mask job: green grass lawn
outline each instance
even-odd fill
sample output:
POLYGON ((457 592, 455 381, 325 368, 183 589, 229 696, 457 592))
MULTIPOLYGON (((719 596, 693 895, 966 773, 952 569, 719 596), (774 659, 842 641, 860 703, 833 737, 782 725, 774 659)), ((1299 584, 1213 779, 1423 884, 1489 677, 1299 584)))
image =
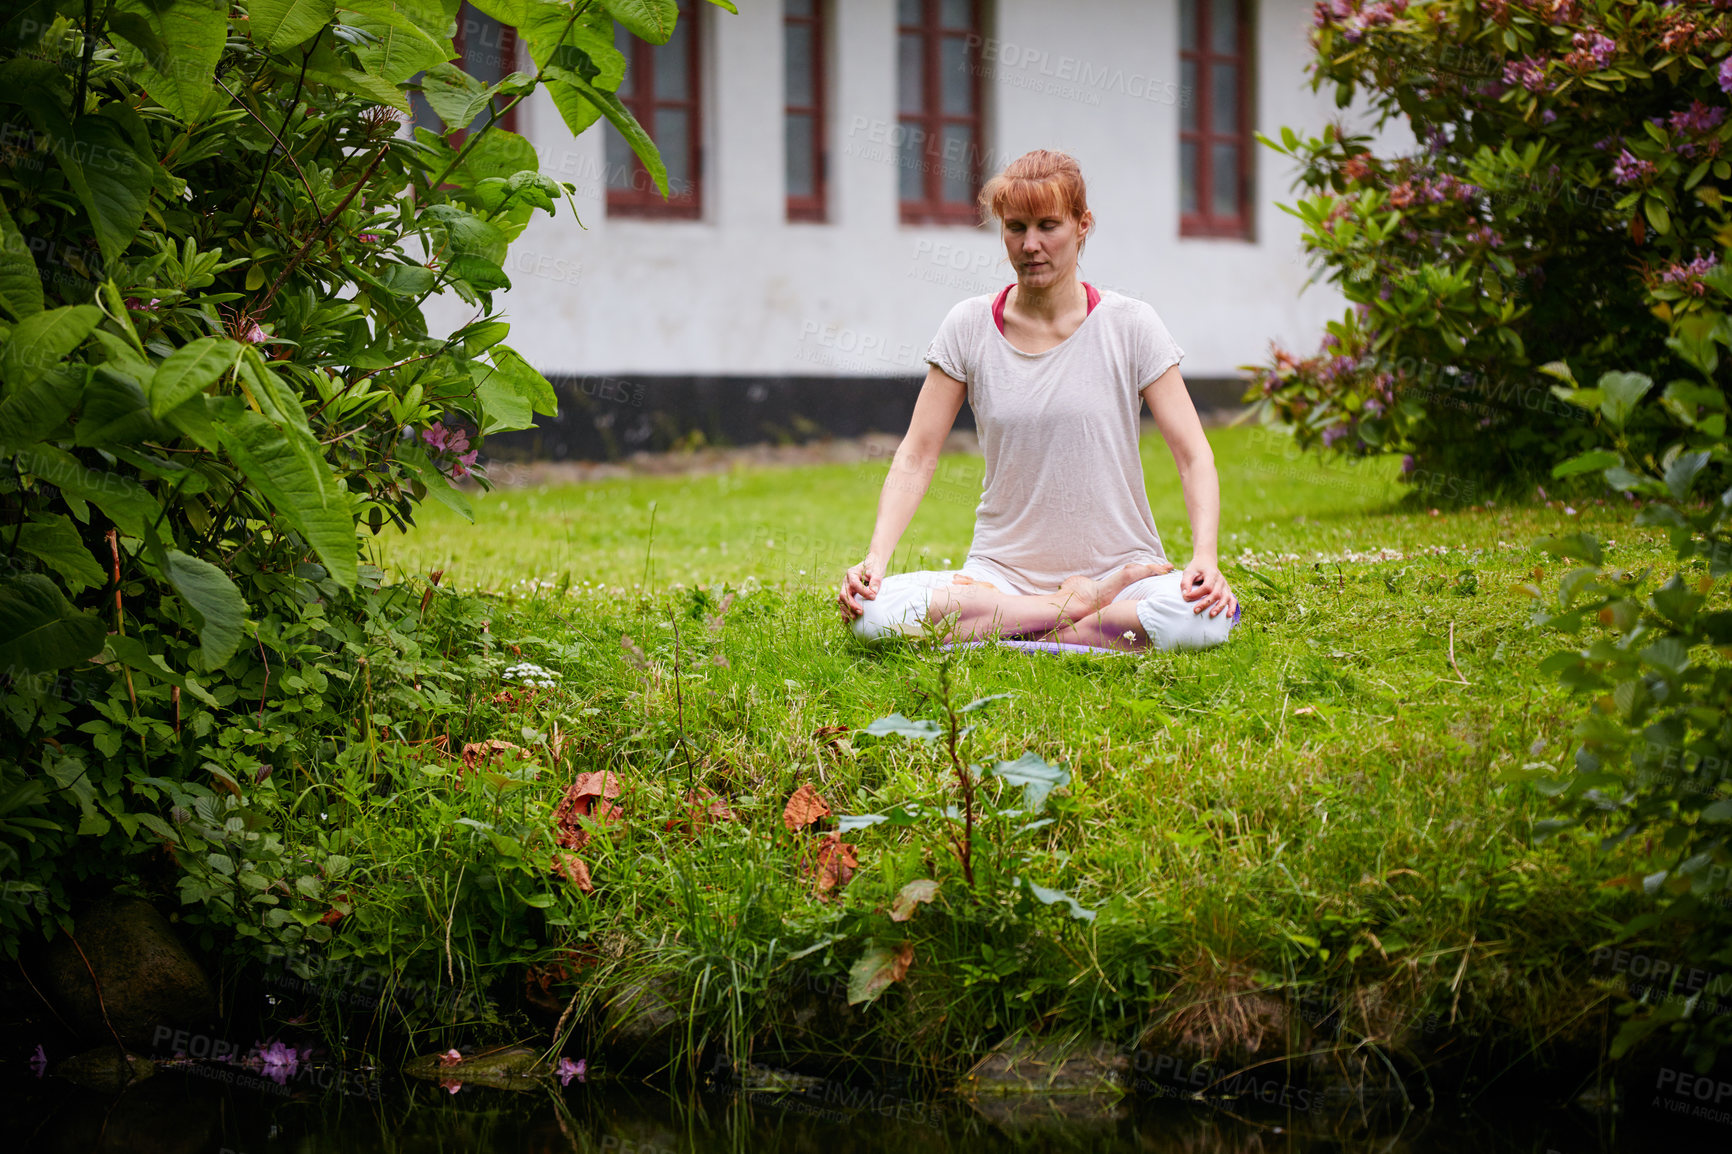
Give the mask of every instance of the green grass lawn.
MULTIPOLYGON (((593 967, 578 1000, 589 1011, 653 972, 703 1035, 755 1040, 760 1053, 887 1052, 952 1072, 1008 1033, 1084 1031, 1163 1052, 1252 1062, 1289 1051, 1355 1077, 1464 1063, 1483 1079, 1522 1059, 1564 1062, 1597 1053, 1618 977, 1590 960, 1634 897, 1596 883, 1632 863, 1602 859, 1588 837, 1532 838, 1553 804, 1523 784, 1526 772, 1566 765, 1581 708, 1534 667, 1568 641, 1530 627, 1530 583, 1550 593, 1561 570, 1529 543, 1539 535, 1592 528, 1628 566, 1663 560, 1663 544, 1613 503, 1441 510, 1403 503, 1394 461, 1327 466, 1257 429, 1211 431, 1223 483, 1222 561, 1245 607, 1231 643, 1215 652, 1053 658, 974 650, 951 661, 955 699, 1011 694, 979 714, 964 757, 985 765, 1033 751, 1072 774, 1041 829, 982 832, 973 897, 933 823, 850 832, 859 870, 834 901, 813 893, 813 840, 783 829, 782 805, 800 783, 812 783, 838 815, 955 802, 954 778, 934 745, 856 732, 888 713, 935 719, 938 654, 914 645, 869 652, 841 629, 832 590, 868 540, 884 463, 498 491, 479 498, 474 526, 434 508, 407 538, 380 537, 381 564, 405 578, 443 568, 445 583, 498 595, 493 633, 562 676, 559 690, 522 711, 476 712, 467 738, 566 735, 558 768, 522 812, 546 814, 572 772, 610 768, 622 776, 625 817, 585 850, 596 893, 560 892, 547 950, 573 948, 593 967), (848 971, 871 947, 913 947, 905 978, 869 1008, 842 1005, 848 971), (695 785, 727 799, 735 817, 690 836, 680 798, 695 785), (1013 871, 1070 895, 1099 917, 1079 921, 1009 885, 1013 871), (905 882, 937 879, 940 896, 905 922, 884 912, 905 882), (745 591, 718 619, 724 587, 745 591)), ((981 470, 978 458, 947 458, 899 554, 896 569, 962 562, 981 470)), ((1151 503, 1173 559, 1189 557, 1180 488, 1163 444, 1144 440, 1151 503)))

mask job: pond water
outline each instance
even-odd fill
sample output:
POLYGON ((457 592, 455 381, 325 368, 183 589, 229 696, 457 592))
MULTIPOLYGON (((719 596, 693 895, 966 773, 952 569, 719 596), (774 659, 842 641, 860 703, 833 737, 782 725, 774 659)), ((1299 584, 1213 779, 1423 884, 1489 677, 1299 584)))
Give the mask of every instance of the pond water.
POLYGON ((11 1152, 122 1151, 143 1154, 411 1154, 448 1151, 530 1154, 713 1154, 762 1151, 939 1154, 965 1151, 1172 1154, 1361 1151, 1394 1154, 1593 1154, 1662 1150, 1672 1154, 1732 1148, 1732 1127, 1712 1126, 1662 1134, 1652 1119, 1617 1119, 1516 1103, 1480 1111, 1259 1113, 1182 1101, 1129 1101, 1113 1106, 1062 1098, 969 1103, 850 1092, 847 1087, 801 1096, 696 1091, 674 1096, 634 1082, 596 1081, 523 1093, 467 1087, 455 1095, 437 1086, 364 1076, 317 1085, 249 1087, 167 1072, 112 1098, 48 1079, 0 1093, 7 1124, 0 1148, 11 1152))

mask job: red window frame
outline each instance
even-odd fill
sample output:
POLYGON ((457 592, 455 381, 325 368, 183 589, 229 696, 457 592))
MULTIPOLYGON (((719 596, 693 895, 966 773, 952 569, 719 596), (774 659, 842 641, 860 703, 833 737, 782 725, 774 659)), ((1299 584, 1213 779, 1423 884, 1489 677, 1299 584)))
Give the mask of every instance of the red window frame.
POLYGON ((786 30, 792 26, 804 26, 810 28, 812 48, 812 103, 800 106, 789 102, 785 91, 784 124, 794 115, 808 115, 812 121, 813 187, 811 195, 796 195, 790 192, 786 196, 786 218, 791 221, 824 222, 827 218, 827 176, 828 160, 827 123, 827 16, 828 0, 813 0, 810 16, 791 15, 784 11, 784 50, 786 50, 786 30))
MULTIPOLYGON (((1196 49, 1186 50, 1180 37, 1180 59, 1194 64, 1197 81, 1193 90, 1180 96, 1194 101, 1197 113, 1196 130, 1185 130, 1181 119, 1180 141, 1194 143, 1196 151, 1197 212, 1184 213, 1181 187, 1180 235, 1187 236, 1250 239, 1252 226, 1251 196, 1252 160, 1250 43, 1251 39, 1250 0, 1234 0, 1236 24, 1233 53, 1213 52, 1212 3, 1208 0, 1180 0, 1181 8, 1185 5, 1195 6, 1196 49), (1215 125, 1211 65, 1217 63, 1233 64, 1237 71, 1236 105, 1238 124, 1223 127, 1215 125), (1223 175, 1237 184, 1237 211, 1232 215, 1217 215, 1214 211, 1214 188, 1223 175), (1229 141, 1236 144, 1238 161, 1236 171, 1222 175, 1214 170, 1211 145, 1229 141)), ((1183 181, 1182 162, 1179 169, 1183 181)))
POLYGON ((687 98, 679 101, 655 96, 656 45, 631 36, 627 56, 628 75, 632 76, 631 96, 620 95, 619 99, 654 140, 654 112, 659 108, 684 108, 689 112, 688 123, 686 169, 691 178, 684 188, 677 189, 670 180, 668 197, 664 200, 640 160, 632 154, 630 187, 606 186, 606 211, 609 216, 667 219, 698 219, 701 215, 702 158, 701 73, 700 63, 702 23, 694 0, 678 0, 678 23, 684 28, 687 39, 687 98))
POLYGON ((900 166, 898 176, 901 221, 906 224, 956 223, 974 225, 980 221, 976 200, 981 184, 982 136, 983 130, 981 70, 979 48, 983 41, 981 30, 981 0, 969 0, 968 29, 940 28, 940 0, 920 0, 922 18, 920 24, 903 24, 898 13, 897 34, 898 54, 902 35, 912 33, 922 36, 922 110, 918 113, 900 112, 901 98, 898 92, 897 165, 904 164, 902 144, 908 132, 919 132, 922 198, 916 200, 900 199, 900 166), (969 74, 971 115, 942 113, 942 41, 946 38, 963 39, 965 46, 964 62, 969 74), (945 125, 965 125, 970 132, 966 159, 970 196, 966 202, 943 200, 943 180, 947 163, 941 143, 945 125))
MULTIPOLYGON (((456 21, 456 31, 452 41, 457 55, 452 62, 466 71, 467 37, 470 17, 474 15, 486 16, 466 2, 460 5, 456 21)), ((499 48, 501 59, 501 78, 517 71, 518 37, 516 29, 497 21, 501 30, 501 42, 499 48)), ((508 131, 517 132, 518 109, 514 104, 498 121, 500 127, 508 131)), ((465 127, 453 130, 449 137, 456 147, 460 147, 467 131, 465 127)), ((508 97, 499 96, 495 98, 495 109, 510 102, 508 97)))

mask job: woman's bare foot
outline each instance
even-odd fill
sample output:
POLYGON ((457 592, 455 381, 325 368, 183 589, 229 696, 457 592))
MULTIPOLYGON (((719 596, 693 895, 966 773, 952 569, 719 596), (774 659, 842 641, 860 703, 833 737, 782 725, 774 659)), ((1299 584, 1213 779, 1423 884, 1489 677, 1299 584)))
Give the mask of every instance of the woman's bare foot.
POLYGON ((1170 562, 1163 561, 1154 563, 1136 563, 1124 566, 1116 572, 1098 580, 1081 575, 1072 576, 1061 583, 1059 593, 1070 595, 1071 601, 1067 605, 1067 614, 1077 620, 1097 612, 1112 602, 1118 594, 1135 582, 1172 571, 1174 567, 1170 562))

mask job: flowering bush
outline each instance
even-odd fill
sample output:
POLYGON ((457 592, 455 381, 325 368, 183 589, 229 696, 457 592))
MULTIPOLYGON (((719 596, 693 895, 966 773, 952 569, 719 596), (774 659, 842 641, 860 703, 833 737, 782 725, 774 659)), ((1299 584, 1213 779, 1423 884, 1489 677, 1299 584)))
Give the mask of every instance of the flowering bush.
MULTIPOLYGON (((1594 442, 1587 413, 1559 400, 1541 366, 1567 366, 1577 380, 1593 380, 1609 370, 1639 370, 1664 381, 1685 351, 1718 386, 1728 381, 1713 346, 1732 345, 1732 327, 1723 316, 1732 283, 1724 261, 1732 236, 1723 187, 1732 176, 1732 0, 1683 0, 1665 5, 1594 0, 1324 0, 1315 6, 1313 84, 1334 86, 1339 106, 1367 95, 1378 127, 1405 123, 1420 143, 1410 154, 1376 156, 1369 138, 1332 125, 1316 138, 1288 131, 1265 143, 1299 162, 1297 204, 1283 207, 1303 220, 1312 262, 1354 305, 1307 357, 1276 347, 1268 363, 1255 365, 1248 399, 1262 402, 1268 418, 1293 424, 1301 443, 1349 453, 1401 453, 1407 472, 1457 475, 1506 486, 1594 442)), ((1651 451, 1662 424, 1644 405, 1624 430, 1637 452, 1651 451)))

